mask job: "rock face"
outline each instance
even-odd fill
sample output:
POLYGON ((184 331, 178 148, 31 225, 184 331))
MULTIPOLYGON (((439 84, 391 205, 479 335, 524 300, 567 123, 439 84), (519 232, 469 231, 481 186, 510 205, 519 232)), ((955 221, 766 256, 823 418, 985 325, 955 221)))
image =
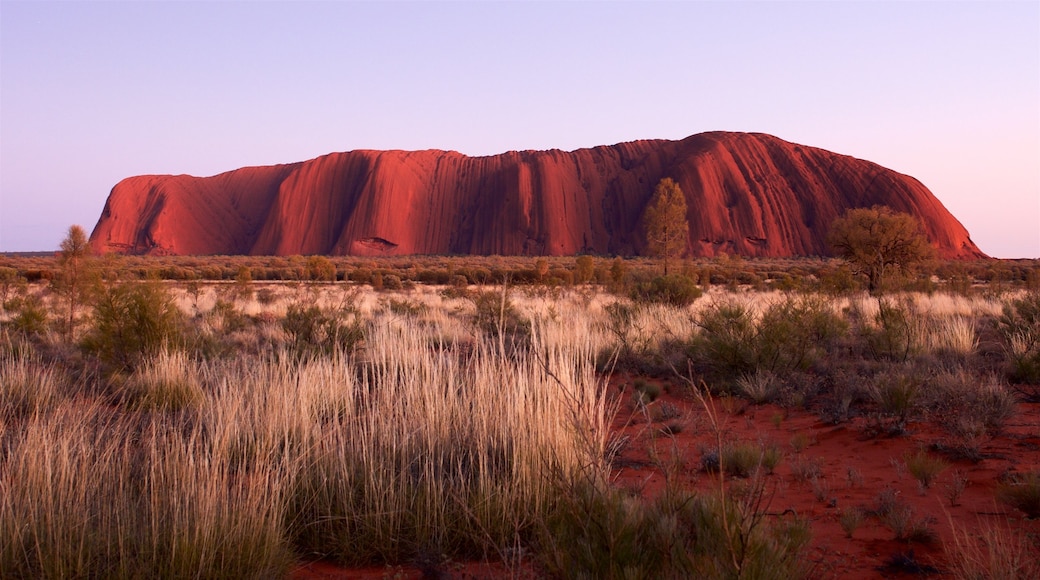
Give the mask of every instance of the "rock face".
POLYGON ((442 151, 355 151, 331 154, 300 163, 267 167, 249 167, 206 178, 187 176, 142 176, 125 179, 114 187, 90 239, 102 251, 139 254, 370 255, 430 254, 571 255, 581 253, 636 255, 643 249, 640 218, 657 182, 664 177, 674 177, 687 197, 691 256, 711 256, 722 253, 766 257, 830 255, 825 236, 832 221, 847 209, 881 204, 918 216, 939 255, 948 258, 984 257, 963 227, 921 182, 870 162, 788 142, 769 135, 715 132, 695 135, 679 141, 638 141, 567 152, 557 150, 512 152, 483 158, 442 151))

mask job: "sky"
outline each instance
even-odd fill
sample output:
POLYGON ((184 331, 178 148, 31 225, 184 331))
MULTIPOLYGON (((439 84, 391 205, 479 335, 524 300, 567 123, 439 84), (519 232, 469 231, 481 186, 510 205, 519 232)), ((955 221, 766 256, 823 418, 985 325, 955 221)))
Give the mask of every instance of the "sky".
POLYGON ((293 162, 353 149, 444 149, 477 156, 529 149, 575 149, 641 139, 676 139, 712 130, 765 132, 789 141, 866 159, 920 179, 961 222, 984 253, 1003 258, 1040 258, 1040 2, 379 2, 53 2, 0 0, 0 251, 55 250, 71 224, 94 228, 111 188, 124 177, 145 174, 212 175, 240 167, 293 162))

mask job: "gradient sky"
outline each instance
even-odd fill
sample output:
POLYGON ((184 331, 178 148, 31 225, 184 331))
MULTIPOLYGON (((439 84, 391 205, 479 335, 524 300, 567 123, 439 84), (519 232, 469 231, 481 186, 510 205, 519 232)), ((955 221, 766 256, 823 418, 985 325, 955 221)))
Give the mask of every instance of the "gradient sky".
POLYGON ((27 2, 0 0, 0 251, 55 250, 70 223, 94 228, 110 189, 122 178, 147 173, 210 175, 244 166, 294 162, 349 149, 447 149, 478 156, 525 149, 574 149, 647 138, 677 139, 708 130, 755 131, 873 161, 921 180, 967 228, 982 251, 997 257, 1040 257, 1040 2, 792 2, 571 3, 27 2))

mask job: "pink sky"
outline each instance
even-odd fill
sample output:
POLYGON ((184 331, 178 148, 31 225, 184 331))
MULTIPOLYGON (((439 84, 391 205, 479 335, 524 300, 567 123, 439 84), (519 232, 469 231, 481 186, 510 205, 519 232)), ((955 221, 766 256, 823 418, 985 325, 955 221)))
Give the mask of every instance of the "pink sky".
POLYGON ((451 149, 475 156, 524 149, 573 149, 646 138, 679 138, 709 130, 757 131, 873 161, 920 179, 968 229, 981 250, 997 257, 1040 257, 1040 2, 576 3, 208 3, 22 2, 3 0, 0 9, 0 251, 52 250, 72 222, 93 228, 112 186, 126 176, 149 173, 210 175, 242 166, 290 162, 350 149, 451 149))

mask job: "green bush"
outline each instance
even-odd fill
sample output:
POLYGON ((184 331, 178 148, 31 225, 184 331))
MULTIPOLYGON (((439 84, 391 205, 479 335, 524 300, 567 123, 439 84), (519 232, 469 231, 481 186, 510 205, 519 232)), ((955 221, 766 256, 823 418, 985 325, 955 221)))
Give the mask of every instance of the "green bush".
POLYGON ((290 350, 298 354, 330 354, 336 352, 352 352, 364 338, 364 328, 353 309, 331 309, 312 304, 308 306, 297 303, 289 305, 281 324, 288 338, 290 350))
POLYGON ((632 290, 632 298, 637 301, 653 303, 662 303, 680 307, 688 306, 701 296, 702 292, 693 279, 681 274, 671 274, 669 275, 655 277, 648 282, 638 283, 632 290))
POLYGON ((144 357, 153 355, 165 346, 175 346, 181 341, 183 328, 183 317, 167 288, 157 281, 137 282, 127 281, 104 288, 97 301, 91 321, 91 327, 82 345, 89 351, 94 352, 105 362, 123 368, 134 368, 144 357))
POLYGON ((766 522, 764 516, 763 488, 752 484, 725 499, 672 490, 652 500, 641 499, 604 485, 587 485, 580 489, 563 491, 539 541, 544 565, 552 576, 577 578, 799 578, 808 574, 800 555, 810 538, 809 525, 798 519, 766 522))
POLYGON ((863 326, 862 333, 868 348, 875 358, 899 361, 906 361, 919 350, 920 342, 919 329, 914 320, 919 319, 919 314, 913 304, 908 299, 901 302, 885 299, 878 299, 879 309, 875 319, 876 327, 863 326))
POLYGON ((997 322, 999 331, 1003 340, 1010 365, 1009 376, 1014 382, 1036 384, 1040 384, 1040 292, 1034 291, 1023 297, 1004 304, 1002 313, 997 322))
POLYGON ((807 369, 829 350, 847 330, 847 324, 829 309, 826 303, 819 298, 790 296, 770 305, 757 321, 750 307, 734 302, 718 302, 702 310, 695 319, 700 331, 693 339, 692 348, 693 358, 717 379, 736 381, 763 372, 779 375, 807 369))
POLYGON ((49 322, 48 312, 40 297, 34 294, 10 298, 4 305, 6 310, 13 315, 8 323, 16 332, 28 335, 41 335, 46 332, 49 322))
POLYGON ((530 321, 523 317, 516 308, 506 290, 499 292, 480 292, 474 297, 475 311, 475 324, 487 337, 502 340, 504 345, 512 347, 525 346, 529 344, 531 337, 531 326, 530 321))

